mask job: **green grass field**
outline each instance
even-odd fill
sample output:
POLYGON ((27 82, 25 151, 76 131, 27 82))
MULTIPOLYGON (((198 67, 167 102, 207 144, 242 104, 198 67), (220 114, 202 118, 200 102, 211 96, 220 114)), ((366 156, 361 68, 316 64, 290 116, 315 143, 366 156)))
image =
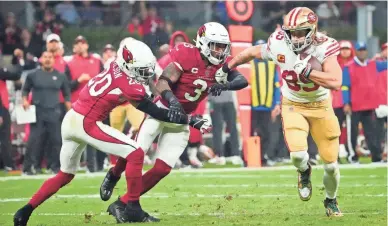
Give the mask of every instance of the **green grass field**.
MULTIPOLYGON (((177 225, 181 226, 192 225, 318 225, 350 225, 354 226, 369 225, 387 225, 387 167, 372 168, 367 165, 363 165, 363 169, 345 168, 341 169, 341 183, 338 200, 345 217, 339 218, 330 218, 326 217, 322 202, 324 198, 324 191, 322 183, 323 170, 316 167, 313 171, 313 198, 308 202, 303 202, 299 200, 296 187, 297 175, 295 170, 289 167, 285 169, 245 170, 237 169, 210 169, 185 171, 175 171, 142 198, 141 202, 144 209, 150 213, 160 218, 161 222, 154 225, 177 225)), ((121 180, 110 201, 104 202, 99 199, 99 186, 103 177, 101 174, 80 174, 66 187, 37 209, 31 217, 29 222, 30 226, 51 226, 67 225, 71 226, 88 225, 112 225, 116 223, 112 216, 107 215, 106 210, 110 202, 125 192, 125 182, 121 180)), ((35 177, 0 177, 0 226, 12 225, 12 216, 17 209, 25 204, 47 176, 35 177)))

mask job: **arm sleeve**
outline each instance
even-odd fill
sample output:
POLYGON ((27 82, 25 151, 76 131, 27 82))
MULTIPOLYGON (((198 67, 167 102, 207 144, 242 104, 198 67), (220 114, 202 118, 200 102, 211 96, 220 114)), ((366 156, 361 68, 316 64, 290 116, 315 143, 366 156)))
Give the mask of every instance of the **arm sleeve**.
POLYGON ((280 89, 279 74, 277 69, 275 67, 275 73, 274 84, 275 88, 274 86, 275 91, 274 94, 275 103, 276 105, 280 104, 280 89))
POLYGON ((248 82, 244 76, 239 72, 236 70, 231 70, 228 74, 228 80, 229 82, 228 86, 228 90, 239 90, 244 88, 248 86, 248 82))
POLYGON ((64 98, 64 100, 70 102, 70 88, 68 80, 66 76, 63 76, 64 80, 62 84, 61 88, 64 98))
POLYGON ((344 67, 343 72, 343 83, 341 88, 342 90, 343 100, 344 104, 350 104, 350 88, 351 84, 350 79, 349 69, 348 67, 344 67))
POLYGON ((376 70, 379 72, 386 70, 387 70, 387 61, 376 61, 376 70))
MULTIPOLYGON (((137 107, 137 109, 144 112, 145 113, 158 120, 166 122, 171 122, 169 119, 168 114, 168 110, 166 109, 160 108, 155 104, 148 99, 149 98, 144 98, 139 104, 137 107)), ((182 118, 181 116, 181 121, 177 124, 188 124, 188 116, 184 114, 182 118)))
POLYGON ((78 87, 79 83, 77 80, 78 79, 72 80, 72 79, 70 70, 67 64, 66 64, 65 68, 65 72, 64 72, 67 78, 68 84, 71 92, 72 91, 73 91, 78 87))
POLYGON ((33 84, 32 82, 32 78, 34 75, 34 73, 31 73, 26 76, 26 79, 22 88, 22 97, 28 97, 29 94, 31 90, 33 84))

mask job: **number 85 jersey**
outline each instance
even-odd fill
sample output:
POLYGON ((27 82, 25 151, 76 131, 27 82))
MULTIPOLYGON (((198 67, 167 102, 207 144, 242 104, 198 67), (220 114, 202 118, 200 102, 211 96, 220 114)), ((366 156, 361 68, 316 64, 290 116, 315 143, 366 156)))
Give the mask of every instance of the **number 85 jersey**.
MULTIPOLYGON (((310 102, 320 101, 328 98, 330 93, 329 90, 311 82, 296 74, 293 68, 297 58, 297 54, 292 51, 284 40, 284 33, 282 30, 276 31, 270 36, 266 45, 263 49, 263 58, 272 59, 280 68, 282 72, 281 76, 285 84, 282 87, 282 95, 291 101, 303 103, 310 102)), ((339 45, 336 40, 318 32, 314 41, 304 52, 313 56, 316 57, 321 64, 330 56, 337 56, 339 53, 339 45)))
MULTIPOLYGON (((196 109, 198 105, 208 94, 208 89, 216 83, 215 76, 217 70, 222 67, 222 64, 216 65, 211 65, 213 64, 206 65, 206 61, 202 59, 199 49, 188 43, 180 43, 170 50, 169 56, 178 70, 183 72, 182 73, 179 80, 171 87, 172 91, 182 105, 185 113, 190 114, 196 109)), ((169 106, 166 101, 162 100, 162 102, 165 106, 169 106)))

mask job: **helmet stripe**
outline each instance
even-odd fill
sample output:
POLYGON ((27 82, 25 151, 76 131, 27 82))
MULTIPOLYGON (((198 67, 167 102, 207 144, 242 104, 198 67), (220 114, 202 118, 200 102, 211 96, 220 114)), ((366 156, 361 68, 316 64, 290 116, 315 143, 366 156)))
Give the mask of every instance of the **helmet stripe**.
POLYGON ((301 7, 298 7, 297 10, 296 14, 294 18, 294 26, 296 26, 296 23, 298 16, 302 10, 301 11, 301 7))
POLYGON ((289 18, 288 26, 291 26, 291 23, 293 16, 295 12, 298 8, 294 8, 291 13, 291 14, 289 18))

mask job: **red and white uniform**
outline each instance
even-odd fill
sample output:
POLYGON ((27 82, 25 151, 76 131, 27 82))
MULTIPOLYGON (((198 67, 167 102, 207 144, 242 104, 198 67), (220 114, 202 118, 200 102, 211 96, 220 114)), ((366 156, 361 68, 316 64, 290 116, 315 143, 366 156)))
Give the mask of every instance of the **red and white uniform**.
POLYGON ((107 64, 105 70, 90 80, 86 86, 81 91, 78 100, 74 103, 71 110, 65 116, 63 121, 61 130, 63 143, 60 155, 61 167, 61 171, 67 173, 74 174, 76 170, 82 154, 87 143, 88 144, 104 152, 125 158, 133 151, 139 148, 137 144, 127 136, 115 129, 102 123, 102 121, 108 117, 111 110, 129 100, 136 101, 140 101, 145 97, 146 93, 142 84, 131 78, 121 71, 115 62, 107 64))
MULTIPOLYGON (((276 31, 270 36, 266 45, 268 47, 263 49, 263 54, 264 58, 271 59, 279 66, 282 72, 281 76, 285 83, 287 84, 282 86, 281 90, 283 96, 292 101, 296 102, 305 103, 319 101, 329 98, 330 90, 315 84, 300 77, 296 74, 293 68, 298 56, 288 46, 284 39, 284 33, 281 29, 280 31, 276 31)), ((334 39, 318 32, 316 35, 316 39, 323 41, 319 44, 311 44, 304 52, 317 58, 320 63, 323 63, 329 56, 338 56, 340 49, 338 42, 334 39)))
MULTIPOLYGON (((204 61, 201 57, 200 51, 194 46, 188 43, 180 43, 174 48, 170 50, 169 55, 163 57, 170 57, 177 69, 182 71, 180 78, 172 87, 172 91, 182 105, 186 114, 192 113, 203 99, 207 97, 209 88, 216 83, 215 76, 216 71, 223 65, 205 65, 204 61)), ((164 122, 160 121, 148 116, 143 123, 139 131, 136 141, 144 151, 148 151, 155 138, 159 135, 157 158, 161 159, 171 167, 173 167, 186 147, 188 143, 190 133, 188 125, 182 125, 164 122)), ((160 97, 156 97, 155 101, 158 106, 167 109, 169 103, 160 97)))

